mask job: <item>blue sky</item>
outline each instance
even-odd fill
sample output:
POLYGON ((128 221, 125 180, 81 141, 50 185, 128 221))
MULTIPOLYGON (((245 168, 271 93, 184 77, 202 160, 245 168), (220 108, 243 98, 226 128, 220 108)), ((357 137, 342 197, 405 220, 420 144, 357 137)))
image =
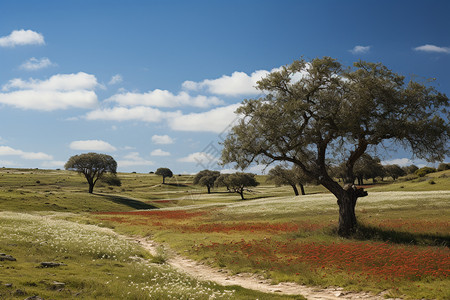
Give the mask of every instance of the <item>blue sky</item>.
MULTIPOLYGON (((360 59, 375 62, 381 62, 396 72, 421 79, 436 78, 435 85, 442 92, 450 95, 450 1, 171 1, 40 1, 0 0, 0 167, 61 168, 70 156, 91 151, 110 154, 118 161, 120 171, 150 172, 160 167, 169 167, 176 173, 192 173, 207 168, 215 168, 214 161, 220 150, 219 142, 234 119, 233 111, 243 99, 260 95, 253 87, 255 82, 270 71, 301 57, 308 59, 330 55, 347 66, 360 59)), ((411 164, 411 154, 400 151, 382 153, 382 161, 411 164)), ((412 161, 420 166, 424 161, 412 161)))

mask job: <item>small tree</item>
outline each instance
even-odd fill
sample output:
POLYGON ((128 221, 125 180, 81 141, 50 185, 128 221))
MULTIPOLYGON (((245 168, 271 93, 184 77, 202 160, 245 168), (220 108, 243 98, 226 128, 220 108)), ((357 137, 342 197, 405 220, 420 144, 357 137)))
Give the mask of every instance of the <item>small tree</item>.
POLYGON ((225 177, 223 181, 220 185, 227 186, 228 189, 233 192, 238 193, 241 197, 242 200, 246 200, 244 198, 244 191, 249 190, 246 188, 251 187, 258 186, 260 182, 257 182, 255 178, 255 174, 249 173, 244 173, 236 172, 238 173, 230 174, 225 177))
POLYGON ((203 170, 196 174, 195 178, 194 176, 193 184, 197 184, 208 187, 207 188, 208 192, 209 195, 212 187, 214 187, 215 180, 220 176, 220 172, 218 171, 203 170))
POLYGON ((276 186, 289 185, 292 187, 295 195, 296 196, 300 195, 296 186, 297 182, 297 180, 295 172, 291 169, 286 169, 279 165, 277 165, 268 172, 267 182, 273 182, 276 186))
POLYGON ((416 173, 414 172, 419 169, 418 167, 414 165, 412 165, 403 167, 402 168, 406 174, 407 175, 412 174, 416 173))
POLYGON ((384 166, 385 174, 388 176, 393 177, 391 178, 395 181, 398 177, 405 175, 405 171, 398 165, 394 164, 392 165, 388 165, 384 166))
POLYGON ((231 174, 221 174, 216 180, 214 184, 217 187, 223 186, 226 187, 227 191, 231 192, 228 184, 227 177, 231 174))
POLYGON ((163 182, 161 183, 165 184, 165 178, 168 177, 170 178, 174 176, 173 175, 172 171, 168 168, 158 168, 155 173, 155 174, 163 177, 163 182))
POLYGON ((380 160, 378 157, 372 157, 365 153, 356 161, 354 168, 354 174, 358 182, 358 185, 364 185, 364 179, 368 179, 370 178, 374 181, 376 177, 383 176, 384 174, 384 170, 380 160))
POLYGON ((65 170, 73 170, 79 173, 84 175, 89 185, 89 193, 93 193, 93 190, 96 183, 105 173, 109 172, 115 175, 117 168, 117 163, 111 156, 104 154, 91 153, 77 155, 70 157, 65 166, 65 170))

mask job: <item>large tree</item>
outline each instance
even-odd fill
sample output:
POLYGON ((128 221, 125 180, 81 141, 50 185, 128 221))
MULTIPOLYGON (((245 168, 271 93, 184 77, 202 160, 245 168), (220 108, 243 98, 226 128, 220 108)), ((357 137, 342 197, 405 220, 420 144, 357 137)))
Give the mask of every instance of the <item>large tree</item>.
POLYGON ((237 172, 223 177, 223 181, 218 182, 217 186, 226 186, 229 191, 237 193, 240 195, 242 200, 244 200, 244 191, 248 191, 248 187, 252 187, 260 185, 255 178, 255 174, 249 173, 243 173, 237 172))
POLYGON ((383 142, 398 143, 411 149, 416 157, 432 160, 441 160, 448 151, 446 147, 449 135, 449 124, 441 115, 448 107, 448 97, 438 92, 431 86, 412 81, 405 83, 405 78, 391 71, 380 63, 356 62, 351 69, 343 66, 333 58, 325 57, 313 59, 309 62, 300 60, 271 73, 257 83, 257 88, 266 93, 262 98, 245 100, 237 111, 242 117, 237 125, 233 127, 224 143, 222 158, 223 164, 236 162, 236 167, 243 169, 253 163, 268 164, 278 161, 290 162, 298 166, 307 176, 321 184, 336 196, 339 209, 339 224, 338 233, 342 236, 349 236, 355 231, 357 223, 355 213, 357 198, 368 194, 361 189, 356 189, 353 184, 354 178, 353 168, 357 160, 369 149, 383 142), (329 175, 329 164, 337 157, 342 157, 345 162, 345 183, 343 187, 329 175))
POLYGON ((196 174, 196 175, 193 180, 193 184, 197 184, 208 187, 207 188, 208 194, 210 194, 210 191, 213 186, 214 188, 214 184, 216 180, 220 175, 220 171, 203 170, 196 174))
POLYGON ((173 172, 168 168, 158 168, 155 173, 155 174, 163 177, 163 182, 161 183, 165 184, 165 178, 168 177, 170 178, 173 177, 173 172))
POLYGON ((65 169, 77 171, 79 173, 84 175, 89 185, 89 193, 93 193, 93 190, 96 183, 105 173, 109 172, 116 175, 117 166, 117 162, 110 155, 94 153, 89 153, 71 156, 65 165, 65 169))

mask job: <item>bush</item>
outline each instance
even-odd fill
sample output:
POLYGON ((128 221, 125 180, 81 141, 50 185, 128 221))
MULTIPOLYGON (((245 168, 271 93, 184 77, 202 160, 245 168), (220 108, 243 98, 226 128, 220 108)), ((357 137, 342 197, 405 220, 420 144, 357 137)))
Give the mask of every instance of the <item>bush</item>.
POLYGON ((450 169, 450 163, 440 163, 437 169, 439 171, 444 171, 450 169))
POLYGON ((121 182, 120 178, 113 174, 106 174, 102 176, 100 180, 104 183, 105 183, 111 186, 121 186, 121 182))
POLYGON ((415 171, 415 174, 420 177, 424 177, 426 175, 430 173, 436 172, 436 169, 434 168, 428 167, 425 167, 421 168, 415 171))

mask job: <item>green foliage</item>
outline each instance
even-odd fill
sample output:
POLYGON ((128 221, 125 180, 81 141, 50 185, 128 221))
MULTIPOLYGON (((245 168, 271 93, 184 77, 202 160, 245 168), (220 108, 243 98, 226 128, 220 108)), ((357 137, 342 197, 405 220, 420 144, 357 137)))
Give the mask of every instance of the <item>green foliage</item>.
POLYGON ((432 173, 436 172, 436 169, 431 167, 425 167, 421 168, 415 171, 415 174, 420 177, 424 177, 426 175, 430 173, 432 173))
POLYGON ((386 175, 392 177, 392 178, 394 181, 401 176, 405 175, 405 171, 398 165, 394 164, 392 165, 388 165, 384 166, 384 170, 386 175))
POLYGON ((155 173, 155 174, 163 177, 163 184, 165 184, 165 178, 170 177, 168 178, 173 177, 173 175, 172 171, 168 168, 158 168, 155 173))
POLYGON ((193 180, 193 184, 199 184, 199 185, 207 187, 208 191, 208 193, 210 193, 210 189, 214 186, 216 179, 220 176, 220 172, 218 171, 203 170, 196 174, 196 175, 193 180))
POLYGON ((450 163, 440 163, 437 169, 437 171, 442 171, 449 170, 450 168, 450 163))
POLYGON ((254 187, 259 185, 259 182, 256 181, 255 174, 250 173, 246 173, 236 172, 237 173, 230 174, 222 179, 224 181, 220 181, 219 184, 225 186, 231 191, 240 194, 242 200, 246 200, 244 198, 244 191, 249 187, 254 187))
POLYGON ((115 174, 106 174, 102 176, 100 180, 105 183, 111 186, 121 186, 122 184, 122 183, 119 177, 115 174))
POLYGON ((351 206, 356 204, 356 196, 348 194, 329 174, 330 163, 337 154, 342 155, 345 167, 345 183, 352 183, 354 178, 354 167, 356 162, 368 149, 388 140, 409 148, 417 157, 432 160, 442 160, 447 154, 450 128, 448 121, 441 116, 441 112, 447 110, 449 103, 449 98, 431 86, 412 81, 405 83, 405 77, 393 72, 380 63, 372 63, 361 61, 355 62, 352 68, 347 68, 331 57, 315 58, 311 61, 299 60, 272 73, 257 82, 257 88, 264 92, 265 96, 255 99, 244 100, 237 112, 243 116, 237 125, 233 127, 225 141, 221 159, 224 164, 232 163, 243 170, 253 163, 268 164, 278 161, 293 163, 302 169, 307 176, 323 185, 338 198, 341 213, 339 234, 345 236, 354 231, 356 224, 356 217, 351 206))
POLYGON ((411 166, 406 166, 402 168, 406 174, 407 175, 416 173, 414 172, 419 169, 418 167, 414 165, 409 165, 411 166))
POLYGON ((82 154, 73 156, 69 158, 65 165, 65 170, 73 170, 79 173, 84 175, 89 185, 89 193, 93 193, 93 189, 96 183, 105 173, 109 172, 115 174, 117 169, 117 163, 111 156, 104 154, 100 154, 91 152, 91 153, 82 154))

